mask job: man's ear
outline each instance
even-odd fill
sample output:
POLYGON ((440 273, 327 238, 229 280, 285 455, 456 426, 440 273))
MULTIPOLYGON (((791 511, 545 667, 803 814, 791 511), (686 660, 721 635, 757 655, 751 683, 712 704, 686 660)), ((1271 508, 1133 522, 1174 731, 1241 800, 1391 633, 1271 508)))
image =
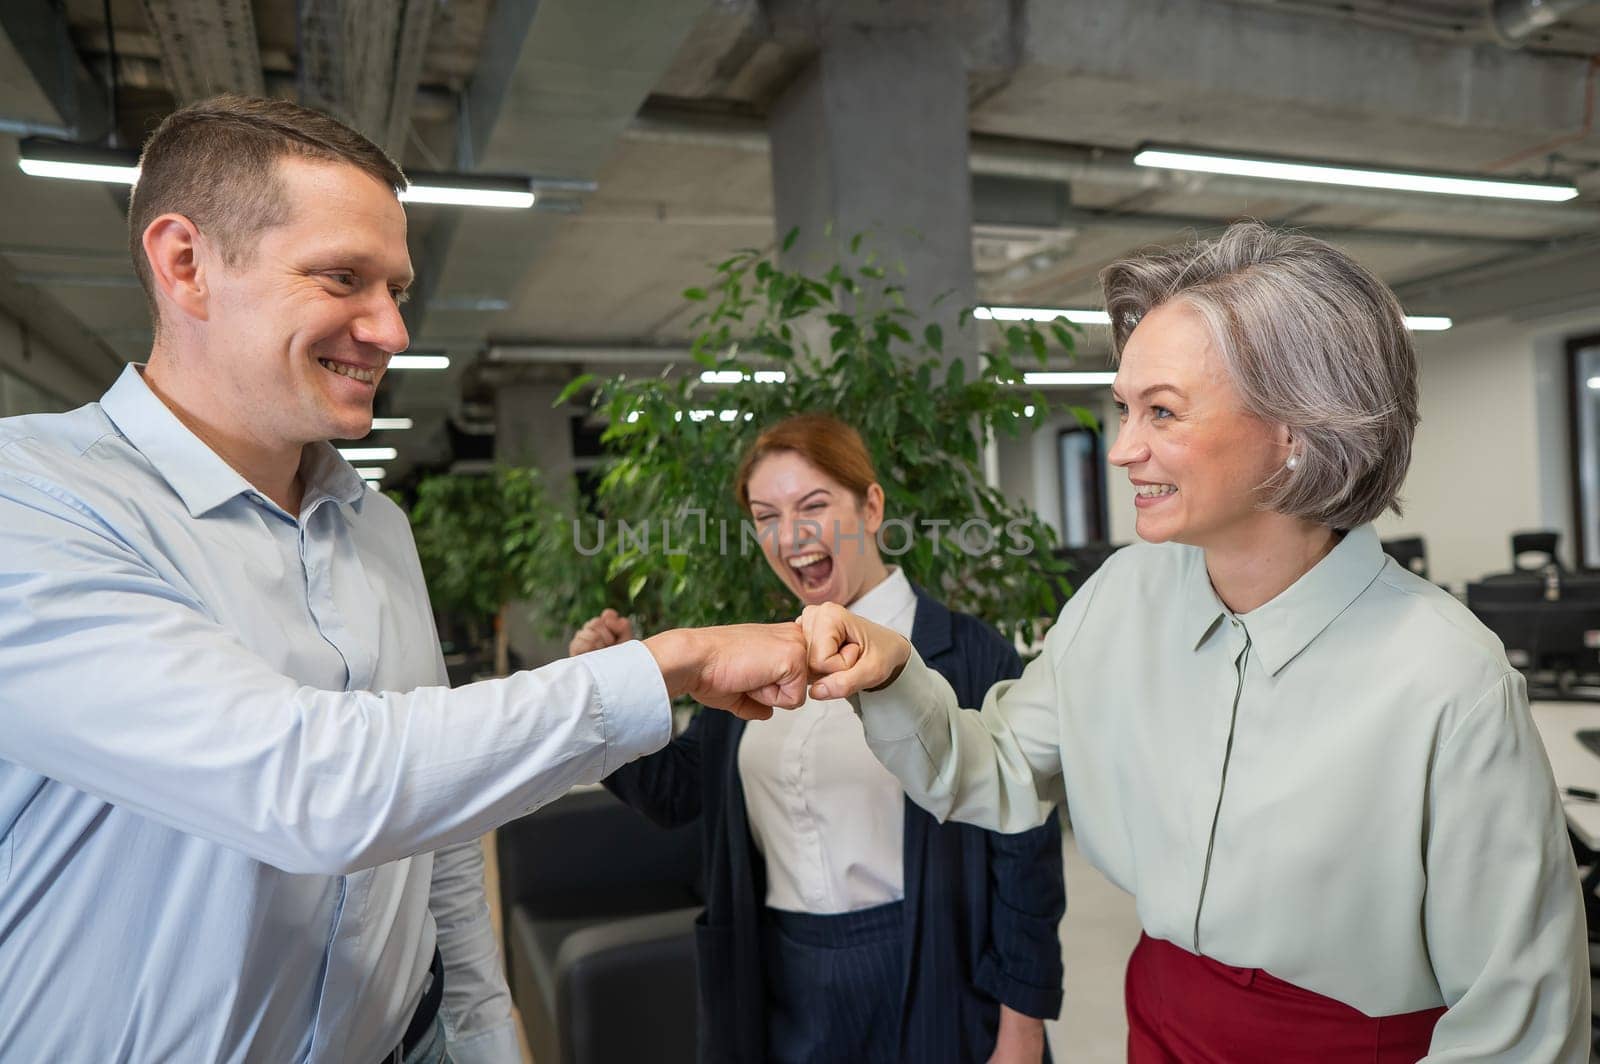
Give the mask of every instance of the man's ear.
POLYGON ((200 233, 192 221, 181 214, 167 213, 156 218, 144 229, 142 243, 156 291, 161 298, 172 303, 183 314, 195 320, 208 320, 208 294, 206 270, 206 252, 200 233))

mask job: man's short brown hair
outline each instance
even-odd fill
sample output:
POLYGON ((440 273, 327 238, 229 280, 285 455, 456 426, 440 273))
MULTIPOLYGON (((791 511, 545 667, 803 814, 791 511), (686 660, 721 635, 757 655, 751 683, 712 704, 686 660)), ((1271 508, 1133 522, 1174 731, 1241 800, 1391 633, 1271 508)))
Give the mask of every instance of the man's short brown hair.
POLYGON ((383 150, 355 130, 322 113, 283 100, 223 94, 179 109, 167 117, 145 143, 129 209, 130 245, 135 271, 145 292, 154 326, 160 327, 152 273, 142 243, 144 230, 158 217, 171 212, 185 216, 218 247, 230 268, 251 260, 255 237, 265 229, 287 222, 289 206, 275 168, 279 159, 288 156, 350 164, 399 192, 408 184, 401 169, 383 150))

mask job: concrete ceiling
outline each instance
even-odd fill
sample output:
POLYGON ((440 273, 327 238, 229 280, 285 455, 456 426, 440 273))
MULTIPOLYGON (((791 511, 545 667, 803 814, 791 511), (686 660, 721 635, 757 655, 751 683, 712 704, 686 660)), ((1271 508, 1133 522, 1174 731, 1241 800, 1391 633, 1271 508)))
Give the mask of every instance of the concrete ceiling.
MULTIPOLYGON (((1012 303, 1093 304, 1097 270, 1126 251, 1247 216, 1296 225, 1343 243, 1394 285, 1412 310, 1472 317, 1568 310, 1600 281, 1600 139, 1589 135, 1600 4, 1581 9, 1512 50, 1494 42, 1480 0, 1119 0, 972 0, 968 12, 996 11, 995 34, 973 38, 969 59, 976 260, 981 298, 1012 303), (1127 164, 1132 148, 1150 141, 1421 168, 1575 180, 1585 194, 1569 206, 1507 206, 1139 171, 1127 164)), ((492 343, 570 350, 557 364, 580 371, 587 347, 681 347, 692 315, 678 295, 729 249, 774 242, 765 116, 815 54, 815 45, 770 15, 769 0, 337 0, 315 5, 284 0, 113 0, 118 140, 131 147, 180 99, 223 88, 257 88, 293 99, 303 93, 362 122, 412 170, 481 169, 596 182, 596 191, 548 196, 545 209, 513 214, 413 207, 411 243, 421 291, 413 317, 413 349, 448 351, 456 363, 446 375, 391 374, 380 403, 422 422, 398 468, 444 457, 444 419, 475 414, 494 377, 475 368, 492 343)), ((104 187, 36 180, 0 164, 0 308, 51 339, 81 400, 149 347, 144 305, 126 261, 122 197, 104 187)), ((104 130, 111 47, 101 0, 10 0, 20 15, 0 16, 0 128, 76 126, 87 139, 104 130)))

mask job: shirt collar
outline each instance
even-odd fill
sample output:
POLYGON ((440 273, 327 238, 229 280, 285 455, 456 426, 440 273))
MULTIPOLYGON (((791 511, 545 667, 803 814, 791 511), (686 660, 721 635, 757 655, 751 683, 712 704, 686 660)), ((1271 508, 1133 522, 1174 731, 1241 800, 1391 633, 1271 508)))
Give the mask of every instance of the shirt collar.
POLYGON ((342 458, 334 446, 324 440, 305 446, 300 472, 305 491, 301 514, 307 515, 324 502, 329 501, 350 505, 359 511, 368 489, 366 483, 349 462, 342 458))
POLYGON ((909 605, 915 606, 915 593, 901 568, 894 567, 887 578, 859 597, 849 608, 851 612, 877 624, 888 625, 909 605))
MULTIPOLYGON (((1368 588, 1386 563, 1374 526, 1367 524, 1348 532, 1326 557, 1274 599, 1240 617, 1249 635, 1258 660, 1273 676, 1301 652, 1368 588)), ((1196 649, 1214 629, 1221 617, 1230 612, 1217 596, 1205 568, 1203 552, 1192 549, 1186 588, 1184 634, 1190 645, 1196 649)))
MULTIPOLYGON (((256 489, 182 423, 144 381, 139 364, 129 364, 101 399, 100 406, 121 434, 138 450, 177 493, 192 516, 199 518, 239 495, 255 493, 256 489)), ((329 443, 321 442, 306 447, 300 470, 306 491, 302 512, 308 513, 325 498, 358 506, 366 490, 363 480, 329 443)))

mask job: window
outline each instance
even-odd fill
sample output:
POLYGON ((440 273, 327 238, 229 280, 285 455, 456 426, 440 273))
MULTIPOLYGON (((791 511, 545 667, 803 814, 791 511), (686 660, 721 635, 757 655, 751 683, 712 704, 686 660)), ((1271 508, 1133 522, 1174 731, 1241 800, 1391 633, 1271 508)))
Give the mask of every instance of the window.
POLYGON ((1063 546, 1077 547, 1107 541, 1109 525, 1106 505, 1105 470, 1099 435, 1080 425, 1059 432, 1058 449, 1061 484, 1061 525, 1063 546))
POLYGON ((1600 568, 1600 336, 1589 336, 1569 341, 1569 387, 1571 403, 1573 510, 1576 529, 1576 560, 1580 569, 1600 568))

